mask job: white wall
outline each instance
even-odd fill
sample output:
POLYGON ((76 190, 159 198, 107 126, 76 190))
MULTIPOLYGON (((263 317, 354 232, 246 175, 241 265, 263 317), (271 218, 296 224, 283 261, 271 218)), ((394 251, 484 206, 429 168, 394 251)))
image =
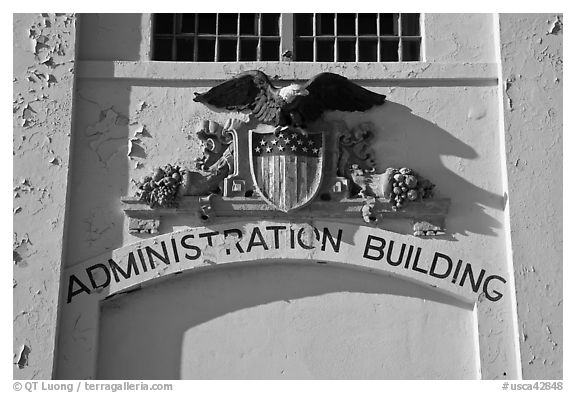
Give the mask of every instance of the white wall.
POLYGON ((542 379, 562 378, 563 329, 562 262, 562 140, 563 29, 561 14, 528 14, 524 15, 501 15, 500 23, 503 101, 503 122, 509 195, 510 231, 518 307, 518 319, 523 378, 542 379))
POLYGON ((476 379, 479 367, 475 354, 475 321, 472 307, 431 289, 402 280, 347 268, 320 266, 305 261, 301 263, 257 264, 216 269, 202 273, 189 274, 104 303, 101 322, 98 378, 159 379, 476 379))
MULTIPOLYGON (((107 251, 139 240, 141 236, 130 234, 119 206, 119 197, 135 192, 132 181, 150 173, 154 167, 170 162, 192 167, 193 160, 201 155, 201 145, 194 134, 203 119, 223 123, 230 117, 246 119, 245 115, 218 113, 192 101, 193 91, 202 91, 242 70, 257 66, 269 74, 288 79, 306 79, 321 71, 331 71, 362 80, 365 87, 389 96, 386 104, 365 114, 330 114, 328 119, 342 119, 351 126, 366 120, 375 122, 377 137, 374 145, 379 171, 391 166, 410 166, 437 184, 438 195, 453 199, 447 225, 450 236, 435 241, 473 263, 507 277, 508 271, 504 225, 504 196, 499 139, 499 100, 495 59, 494 23, 491 15, 437 15, 424 16, 426 63, 357 66, 337 64, 203 64, 192 67, 186 64, 148 62, 142 49, 149 38, 145 29, 138 36, 136 25, 147 26, 148 14, 140 21, 133 15, 127 15, 124 20, 113 15, 87 16, 81 31, 96 31, 97 35, 83 38, 82 43, 74 157, 79 157, 71 178, 75 193, 71 205, 70 246, 66 263, 71 266, 107 251), (128 140, 141 125, 150 133, 138 142, 138 154, 127 158, 128 140), (107 50, 93 40, 122 35, 118 48, 131 47, 131 51, 107 50)), ((484 303, 478 310, 479 325, 473 345, 462 347, 491 367, 483 371, 482 378, 503 378, 516 376, 514 293, 508 285, 504 300, 497 304, 484 303), (485 347, 481 355, 477 352, 480 342, 485 347), (500 340, 486 336, 497 332, 500 340), (499 314, 505 323, 495 318, 499 314)), ((162 219, 161 234, 201 223, 196 215, 162 219)), ((136 315, 138 306, 128 298, 122 303, 127 319, 119 319, 113 330, 131 330, 120 325, 136 315)), ((394 308, 426 307, 426 300, 393 297, 394 308)), ((335 313, 338 308, 330 297, 322 296, 312 300, 335 313)), ((233 278, 221 277, 219 285, 240 293, 241 289, 233 278)), ((381 227, 410 234, 409 222, 402 225, 383 222, 381 227)), ((274 306, 258 308, 264 320, 271 320, 278 311, 274 306)), ((118 342, 104 332, 100 339, 104 348, 118 348, 118 342)), ((101 366, 115 364, 113 352, 103 352, 101 366)), ((222 315, 211 324, 216 330, 230 322, 222 315)), ((480 377, 480 374, 457 372, 451 377, 480 377)), ((470 314, 466 317, 454 316, 456 323, 469 323, 470 314)), ((307 302, 296 301, 302 308, 295 313, 306 313, 307 302)), ((204 370, 203 375, 208 378, 219 370, 204 370)), ((269 349, 273 352, 283 344, 279 341, 269 349)), ((251 328, 245 332, 251 336, 259 334, 251 328)), ((203 334, 190 327, 190 335, 203 334)), ((383 301, 390 306, 392 297, 387 296, 383 301)), ((347 294, 334 294, 338 299, 347 298, 347 294)), ((454 351, 453 356, 461 356, 461 351, 454 351)), ((193 361, 186 354, 186 364, 193 361)), ((392 377, 382 372, 381 378, 392 377)), ((364 321, 369 325, 378 321, 364 321)))
MULTIPOLYGON (((194 340, 206 337, 207 327, 229 337, 227 326, 238 321, 259 351, 270 350, 271 377, 285 366, 285 375, 304 375, 298 359, 313 359, 313 349, 301 342, 297 358, 285 361, 275 356, 298 335, 288 331, 276 343, 257 341, 263 327, 247 323, 256 316, 271 324, 277 335, 287 326, 322 326, 326 322, 311 311, 311 307, 324 310, 326 319, 338 316, 340 309, 356 308, 357 317, 366 324, 343 320, 341 335, 362 327, 365 338, 374 334, 372 327, 392 328, 383 312, 371 314, 365 304, 382 304, 382 310, 414 310, 415 320, 405 314, 400 320, 412 328, 410 342, 419 343, 422 318, 439 312, 467 333, 461 339, 483 349, 476 364, 457 351, 447 355, 466 366, 456 376, 477 377, 466 365, 490 364, 482 378, 516 378, 520 362, 525 378, 561 378, 561 240, 558 234, 561 208, 561 152, 562 33, 554 15, 502 16, 498 19, 486 14, 426 14, 424 20, 424 63, 352 65, 332 64, 259 64, 267 73, 287 79, 306 79, 320 71, 331 71, 362 80, 364 86, 388 96, 389 103, 366 114, 331 114, 351 125, 370 119, 377 127, 378 168, 409 165, 437 184, 438 195, 452 198, 446 238, 432 240, 477 264, 511 278, 504 299, 497 303, 477 302, 477 332, 469 329, 471 311, 429 299, 420 289, 412 288, 419 296, 367 290, 387 281, 393 288, 405 288, 397 282, 366 277, 367 286, 348 287, 340 282, 345 277, 357 281, 359 272, 309 273, 312 278, 330 280, 326 293, 314 293, 311 283, 285 288, 288 295, 299 288, 311 296, 294 300, 290 310, 282 300, 252 302, 230 314, 216 314, 199 325, 183 318, 173 326, 183 338, 170 344, 180 345, 186 355, 172 361, 183 377, 195 377, 185 365, 197 365, 187 350, 196 350, 194 340), (302 324, 273 323, 280 314, 302 317, 302 324), (529 198, 535 188, 547 198, 529 198), (493 33, 500 31, 500 43, 493 33)), ((129 232, 118 199, 135 191, 131 182, 170 160, 189 167, 202 150, 195 133, 198 121, 205 119, 223 122, 232 115, 212 112, 191 100, 194 91, 202 91, 252 64, 195 65, 149 62, 150 15, 81 15, 80 21, 77 104, 71 113, 75 18, 48 16, 52 27, 47 27, 42 15, 15 16, 15 63, 14 186, 22 189, 15 201, 15 233, 14 332, 15 363, 24 344, 30 348, 27 367, 15 369, 15 378, 49 378, 52 371, 54 334, 38 336, 38 329, 54 330, 60 265, 71 266, 140 239, 129 232), (30 49, 29 27, 35 22, 50 38, 47 52, 61 45, 65 54, 53 54, 64 66, 41 65, 30 49), (54 73, 57 83, 29 81, 27 66, 54 73), (136 155, 127 158, 128 140, 143 125, 150 135, 140 138, 136 155), (71 200, 66 206, 68 146, 72 134, 71 200), (65 258, 61 260, 63 232, 68 237, 65 258), (69 227, 64 230, 64 214, 69 214, 69 227), (37 222, 45 223, 52 229, 47 233, 37 222), (25 112, 27 103, 35 112, 25 112), (49 163, 56 155, 58 164, 49 163), (21 183, 25 176, 30 186, 21 183)), ((105 333, 131 327, 131 316, 142 322, 145 298, 160 309, 163 297, 175 299, 191 290, 185 283, 194 282, 209 292, 221 287, 251 297, 259 292, 245 289, 250 282, 259 278, 263 294, 269 289, 265 283, 281 275, 307 276, 302 268, 288 267, 284 270, 263 267, 230 269, 242 275, 221 272, 187 277, 130 295, 105 305, 102 322, 102 356, 114 358, 115 335, 105 333)), ((201 223, 196 216, 163 221, 161 233, 201 223)), ((408 226, 381 223, 382 228, 408 233, 408 226)), ((221 369, 201 369, 203 377, 215 376, 221 369)), ((328 349, 338 336, 333 334, 320 343, 328 349)), ((352 359, 343 346, 335 359, 352 359)), ((228 298, 221 296, 214 301, 222 311, 228 298)), ((321 367, 312 366, 314 376, 326 375, 321 367)), ((105 363, 98 371, 101 376, 110 375, 105 363)), ((210 342, 198 349, 209 351, 210 342)), ((237 354, 246 349, 237 343, 237 354)), ((379 348, 390 349, 384 341, 379 348)))
POLYGON ((54 365, 58 301, 66 216, 68 178, 70 163, 69 159, 72 129, 73 84, 75 75, 76 16, 68 14, 13 14, 14 39, 13 76, 13 259, 13 279, 14 379, 51 379, 54 365))

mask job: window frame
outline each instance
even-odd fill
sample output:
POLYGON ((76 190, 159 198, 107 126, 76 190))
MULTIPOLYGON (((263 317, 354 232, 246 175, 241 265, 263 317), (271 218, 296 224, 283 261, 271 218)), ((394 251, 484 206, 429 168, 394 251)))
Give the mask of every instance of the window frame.
MULTIPOLYGON (((262 40, 261 29, 261 17, 259 22, 258 34, 253 37, 258 40, 256 60, 241 60, 240 49, 240 18, 237 18, 238 24, 236 35, 225 34, 226 38, 236 38, 236 60, 219 60, 219 41, 221 36, 218 32, 218 16, 216 20, 216 33, 210 36, 215 36, 214 61, 182 60, 156 60, 154 52, 155 41, 157 37, 154 19, 156 14, 150 14, 150 42, 149 60, 156 61, 195 63, 247 63, 286 62, 295 64, 302 63, 326 63, 330 64, 351 63, 407 63, 424 62, 424 45, 425 41, 424 30, 424 13, 419 13, 419 35, 409 36, 402 35, 402 13, 393 13, 396 19, 395 26, 398 35, 386 36, 380 35, 380 13, 376 13, 377 34, 373 36, 366 36, 365 38, 374 39, 377 43, 377 60, 360 61, 359 39, 364 37, 358 35, 358 17, 359 13, 355 13, 355 34, 353 38, 355 42, 355 61, 338 61, 338 35, 335 29, 334 34, 334 56, 332 61, 317 61, 317 47, 316 43, 319 37, 316 33, 316 13, 312 13, 313 31, 312 41, 313 51, 313 60, 298 61, 295 45, 296 41, 294 22, 294 13, 279 13, 279 49, 278 60, 261 60, 262 56, 261 44, 262 40), (381 43, 385 41, 398 41, 398 60, 382 60, 381 43), (404 60, 404 41, 419 42, 419 55, 417 60, 404 60), (285 55, 291 52, 291 56, 285 55)), ((177 37, 195 37, 193 59, 198 59, 198 22, 199 14, 196 13, 195 33, 176 33, 177 23, 181 23, 181 14, 175 14, 172 33, 164 35, 172 37, 171 57, 176 58, 177 37)))

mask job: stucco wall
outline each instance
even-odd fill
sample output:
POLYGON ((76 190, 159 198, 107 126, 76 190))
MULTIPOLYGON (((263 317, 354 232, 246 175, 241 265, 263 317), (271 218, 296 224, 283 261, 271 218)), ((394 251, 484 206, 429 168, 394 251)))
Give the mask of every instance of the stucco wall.
POLYGON ((458 351, 453 348, 474 348, 476 330, 472 307, 431 289, 387 276, 340 267, 326 267, 303 261, 299 263, 257 264, 220 268, 200 273, 185 275, 162 284, 105 303, 100 324, 102 344, 99 353, 98 378, 163 379, 473 379, 478 378, 479 364, 474 351, 458 351), (163 362, 150 362, 149 358, 162 358, 163 362), (151 343, 142 349, 142 342, 151 343))
POLYGON ((75 61, 76 17, 68 14, 15 14, 13 22, 14 32, 13 95, 13 190, 14 194, 13 211, 13 255, 14 379, 51 379, 54 363, 58 302, 66 213, 66 200, 70 162, 69 157, 70 148, 75 61))
POLYGON ((503 122, 509 195, 510 233, 518 306, 518 318, 523 378, 542 379, 562 378, 563 329, 562 262, 562 140, 563 30, 561 14, 500 15, 500 19, 503 104, 503 122))
MULTIPOLYGON (((442 332, 433 315, 439 312, 455 323, 447 330, 468 332, 450 358, 474 369, 461 370, 459 377, 512 378, 523 376, 529 378, 561 378, 562 370, 561 203, 562 24, 557 15, 499 16, 484 14, 425 14, 423 43, 426 62, 407 64, 239 64, 197 65, 149 62, 150 16, 146 14, 95 14, 81 15, 76 105, 71 112, 76 18, 68 15, 15 15, 14 26, 14 361, 15 378, 50 378, 52 374, 60 265, 71 266, 142 239, 129 232, 119 199, 136 191, 132 181, 169 161, 191 167, 203 148, 195 135, 200 120, 224 121, 230 117, 245 119, 245 115, 218 114, 192 101, 193 91, 201 91, 247 67, 255 67, 286 80, 304 80, 321 71, 332 71, 358 80, 364 87, 388 95, 388 103, 365 114, 332 113, 328 118, 344 120, 349 126, 368 120, 376 124, 377 169, 408 165, 437 184, 438 195, 452 199, 446 237, 432 240, 468 261, 510 278, 502 302, 492 303, 480 298, 472 311, 430 299, 427 291, 386 278, 391 288, 413 288, 408 294, 376 290, 382 277, 359 279, 364 273, 337 270, 320 272, 309 266, 239 268, 186 277, 108 302, 102 313, 101 357, 113 361, 119 338, 107 332, 146 323, 146 301, 164 312, 162 298, 171 299, 200 294, 187 286, 194 282, 208 294, 226 287, 228 295, 214 298, 215 308, 224 312, 202 321, 179 318, 171 327, 184 335, 170 344, 180 346, 183 356, 169 364, 179 369, 181 377, 199 377, 186 368, 199 360, 188 356, 194 350, 210 351, 207 335, 207 328, 228 337, 230 324, 241 323, 244 336, 271 359, 270 377, 287 365, 285 377, 305 375, 298 359, 316 359, 312 346, 300 345, 297 357, 286 361, 276 357, 294 338, 289 331, 280 340, 261 342, 262 326, 247 322, 257 317, 278 333, 291 324, 274 323, 280 313, 302 319, 302 325, 321 329, 326 321, 309 310, 318 308, 329 319, 338 315, 341 309, 354 309, 354 316, 366 322, 365 338, 375 333, 370 327, 393 328, 386 316, 392 310, 411 310, 421 318, 432 318, 429 332, 442 332), (300 289, 310 297, 294 298, 289 308, 283 300, 262 298, 225 315, 231 294, 243 294, 246 300, 275 288, 270 284, 280 277, 325 279, 324 292, 318 293, 311 282, 284 286, 287 297, 300 289), (258 291, 248 285, 253 279, 261 283, 258 291), (66 186, 74 192, 66 205, 66 186), (536 190, 547 198, 530 198, 536 190), (68 184, 69 154, 73 163, 68 184), (379 309, 372 314, 366 304, 379 309), (67 247, 61 244, 66 233, 67 247)), ((198 216, 188 215, 162 221, 161 234, 202 223, 198 216)), ((382 222, 381 228, 408 234, 407 222, 382 222)), ((340 336, 363 325, 353 320, 339 325, 340 336)), ((354 359, 343 345, 333 359, 354 359)), ((404 315, 399 320, 417 330, 420 325, 404 315)), ((125 342, 128 346, 146 338, 145 331, 125 342)), ((337 334, 326 336, 324 349, 337 341, 337 334)), ((100 365, 98 376, 111 376, 105 364, 100 365)), ((319 364, 311 376, 328 376, 319 364)), ((302 332, 311 342, 322 334, 302 332)), ((218 370, 203 369, 204 376, 214 376, 218 370)), ((227 361, 245 351, 240 345, 227 361)), ((201 309, 205 304, 197 299, 193 306, 201 309)), ((392 349, 387 343, 380 341, 382 350, 392 349)), ((391 336, 405 341, 397 330, 391 336)))
MULTIPOLYGON (((76 164, 72 176, 73 195, 70 208, 70 239, 66 264, 72 266, 98 255, 137 241, 143 236, 129 233, 126 220, 120 208, 120 197, 135 192, 133 181, 151 172, 154 167, 169 162, 191 167, 195 158, 200 156, 202 147, 195 134, 202 120, 213 120, 222 124, 230 117, 247 119, 246 115, 214 112, 192 100, 194 91, 203 91, 244 68, 257 67, 282 79, 306 79, 321 71, 330 71, 361 80, 363 86, 388 96, 388 103, 365 114, 332 113, 327 119, 344 121, 350 126, 370 120, 376 125, 377 169, 382 170, 389 166, 410 166, 437 184, 438 195, 453 198, 447 225, 450 236, 435 241, 460 256, 504 276, 508 275, 504 225, 504 197, 499 139, 499 100, 494 58, 493 20, 490 15, 458 15, 463 23, 449 23, 451 15, 426 15, 426 57, 434 63, 394 64, 362 66, 339 64, 299 64, 285 65, 276 63, 197 65, 125 61, 146 58, 141 49, 147 40, 145 29, 140 36, 129 26, 146 25, 147 15, 139 19, 129 14, 125 24, 117 17, 88 15, 82 31, 96 31, 99 37, 123 36, 117 46, 132 48, 131 55, 91 43, 96 39, 93 34, 81 39, 81 59, 73 154, 76 164), (487 34, 477 35, 467 28, 470 23, 487 34), (454 51, 443 40, 460 42, 454 51)), ((451 345, 444 338, 444 345, 453 349, 452 356, 474 355, 474 361, 465 361, 471 371, 451 377, 480 377, 479 363, 491 364, 482 374, 483 378, 514 378, 517 374, 512 290, 507 285, 504 301, 497 303, 485 302, 476 310, 454 314, 457 326, 474 326, 473 338, 464 345, 451 345)), ((129 345, 146 339, 144 332, 134 332, 130 341, 120 340, 105 332, 131 329, 133 320, 143 324, 147 314, 139 314, 139 297, 128 297, 114 307, 104 309, 100 351, 101 366, 115 364, 113 349, 122 348, 126 356, 138 356, 129 345)), ((423 316, 434 314, 435 309, 422 295, 391 297, 381 293, 376 301, 401 309, 421 308, 423 316)), ((336 293, 319 295, 310 300, 329 315, 336 314, 348 295, 336 293)), ((197 215, 163 218, 160 234, 203 223, 197 215)), ((245 313, 262 313, 262 321, 273 321, 282 304, 245 309, 233 321, 246 319, 245 313)), ((243 293, 242 285, 233 276, 224 275, 214 280, 213 287, 226 287, 233 293, 243 293)), ((279 273, 269 269, 250 273, 258 282, 275 282, 279 273)), ((221 336, 231 334, 224 329, 231 323, 228 317, 216 315, 211 323, 221 336)), ((402 233, 410 233, 409 222, 383 222, 379 226, 402 233)), ((159 290, 163 298, 186 297, 182 285, 159 290)), ((256 340, 260 333, 255 325, 244 331, 246 340, 256 340)), ((295 314, 306 313, 307 301, 294 299, 295 314)), ((202 334, 199 327, 188 325, 189 335, 202 334)), ((271 354, 283 345, 281 341, 269 343, 271 354)), ((320 321, 310 322, 317 332, 323 325, 320 321)), ((313 356, 311 348, 301 348, 304 356, 313 356)), ((189 354, 184 353, 179 361, 190 364, 189 354)), ((184 340, 180 351, 193 350, 184 340)), ((101 368, 99 376, 109 376, 108 368, 101 368)), ((216 370, 205 370, 202 376, 216 375, 216 370)), ((367 325, 383 326, 373 319, 367 325)), ((378 377, 395 377, 383 371, 378 377)), ((215 307, 227 300, 215 299, 215 307)), ((200 376, 183 372, 182 377, 200 376)), ((433 328, 436 338, 441 331, 433 328)), ((367 327, 366 335, 375 333, 367 327)), ((401 340, 397 332, 390 334, 401 340)))
POLYGON ((493 35, 494 31, 494 19, 492 14, 438 14, 425 14, 424 23, 425 61, 430 62, 495 62, 495 56, 493 35))

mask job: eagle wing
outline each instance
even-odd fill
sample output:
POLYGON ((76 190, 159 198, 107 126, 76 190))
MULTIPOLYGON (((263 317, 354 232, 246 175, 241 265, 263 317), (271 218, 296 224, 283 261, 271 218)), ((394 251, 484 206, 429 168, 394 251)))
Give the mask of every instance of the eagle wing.
POLYGON ((355 111, 364 111, 369 109, 374 106, 384 104, 386 96, 368 90, 354 83, 342 76, 328 72, 319 74, 310 80, 305 86, 311 95, 322 103, 326 110, 355 111))
POLYGON ((323 112, 329 110, 352 111, 364 111, 376 106, 384 103, 386 96, 368 90, 354 83, 342 76, 327 72, 319 74, 308 81, 304 88, 309 91, 309 95, 296 98, 290 110, 298 112, 304 123, 310 123, 319 118, 323 112))
POLYGON ((195 93, 194 101, 206 104, 222 109, 238 111, 250 110, 258 120, 268 123, 277 123, 283 100, 278 94, 266 75, 262 72, 257 70, 252 70, 241 73, 234 77, 218 85, 213 87, 205 93, 195 93))

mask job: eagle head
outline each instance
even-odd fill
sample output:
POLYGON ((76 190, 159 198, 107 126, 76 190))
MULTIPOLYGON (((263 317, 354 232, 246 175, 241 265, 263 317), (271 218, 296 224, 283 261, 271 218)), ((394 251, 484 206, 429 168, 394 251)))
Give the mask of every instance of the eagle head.
POLYGON ((301 86, 297 84, 291 84, 285 87, 284 87, 279 90, 279 94, 282 98, 282 99, 288 103, 291 103, 296 97, 301 96, 305 96, 309 94, 308 90, 301 86))

